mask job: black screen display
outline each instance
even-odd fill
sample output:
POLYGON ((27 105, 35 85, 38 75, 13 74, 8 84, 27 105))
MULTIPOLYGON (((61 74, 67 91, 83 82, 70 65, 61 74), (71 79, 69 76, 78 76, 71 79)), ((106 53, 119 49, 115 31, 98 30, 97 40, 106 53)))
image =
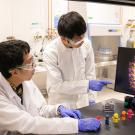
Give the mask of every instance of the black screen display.
POLYGON ((135 95, 135 49, 133 48, 129 48, 119 47, 118 51, 117 66, 116 71, 115 86, 114 90, 120 92, 129 94, 134 95, 135 95))

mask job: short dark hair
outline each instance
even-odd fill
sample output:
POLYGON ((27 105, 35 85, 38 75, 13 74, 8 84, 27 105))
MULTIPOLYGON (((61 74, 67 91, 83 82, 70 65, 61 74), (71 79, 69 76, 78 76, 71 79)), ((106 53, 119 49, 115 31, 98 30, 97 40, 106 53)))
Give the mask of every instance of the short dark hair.
POLYGON ((73 12, 68 12, 68 13, 61 16, 58 23, 58 29, 57 27, 59 35, 65 37, 72 39, 74 35, 78 35, 79 36, 85 33, 87 29, 85 21, 81 15, 79 13, 72 11, 73 12))
POLYGON ((18 40, 10 40, 12 41, 8 41, 2 42, 0 44, 0 71, 5 78, 7 78, 11 77, 11 72, 10 74, 9 70, 14 68, 23 64, 24 60, 24 54, 26 54, 30 52, 30 47, 28 43, 24 41, 18 40))

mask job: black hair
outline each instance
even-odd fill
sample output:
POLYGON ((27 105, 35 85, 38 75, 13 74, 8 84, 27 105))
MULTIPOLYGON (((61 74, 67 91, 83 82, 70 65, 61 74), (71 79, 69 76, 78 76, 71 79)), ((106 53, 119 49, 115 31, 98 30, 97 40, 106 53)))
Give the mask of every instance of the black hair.
POLYGON ((11 72, 10 74, 9 70, 14 68, 18 66, 23 64, 24 60, 24 54, 26 54, 30 52, 30 47, 28 43, 24 41, 18 40, 12 40, 10 41, 1 42, 0 45, 0 71, 5 78, 7 78, 11 77, 11 72))
POLYGON ((61 16, 58 23, 58 27, 57 27, 59 35, 65 37, 70 38, 68 39, 72 39, 74 36, 75 35, 80 36, 85 33, 87 29, 85 21, 81 15, 79 13, 72 11, 73 12, 68 12, 68 13, 61 16))

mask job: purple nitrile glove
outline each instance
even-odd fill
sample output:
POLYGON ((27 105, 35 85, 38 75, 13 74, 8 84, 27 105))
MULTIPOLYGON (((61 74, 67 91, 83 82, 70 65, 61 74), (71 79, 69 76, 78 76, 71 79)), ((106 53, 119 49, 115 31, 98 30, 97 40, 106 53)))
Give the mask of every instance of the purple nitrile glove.
POLYGON ((80 119, 81 117, 81 112, 79 110, 71 109, 67 109, 63 106, 61 104, 58 108, 58 111, 62 117, 71 117, 76 119, 80 119))
POLYGON ((89 131, 97 131, 100 127, 101 124, 100 121, 95 118, 86 118, 84 119, 79 119, 78 121, 78 125, 79 131, 84 131, 82 132, 89 131))
POLYGON ((101 91, 104 86, 108 84, 112 84, 112 82, 104 80, 90 80, 89 83, 89 89, 93 90, 94 91, 101 91))

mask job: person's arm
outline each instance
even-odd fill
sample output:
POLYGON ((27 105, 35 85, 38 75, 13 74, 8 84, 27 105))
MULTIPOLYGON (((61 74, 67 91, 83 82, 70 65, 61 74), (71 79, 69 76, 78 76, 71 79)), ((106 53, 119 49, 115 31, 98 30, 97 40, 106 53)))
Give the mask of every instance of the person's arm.
POLYGON ((31 88, 30 90, 31 92, 33 88, 33 92, 31 93, 33 93, 31 101, 35 106, 36 104, 36 108, 38 108, 38 113, 39 115, 44 117, 46 118, 59 116, 62 117, 69 117, 79 119, 81 118, 81 112, 78 110, 70 109, 66 108, 65 104, 51 105, 47 105, 45 98, 43 96, 40 91, 37 87, 33 82, 34 81, 30 81, 28 82, 31 88))
POLYGON ((40 90, 39 89, 32 80, 28 82, 30 83, 29 84, 32 90, 33 89, 34 90, 33 95, 33 100, 34 104, 38 107, 36 108, 39 108, 39 115, 47 118, 54 117, 58 116, 58 111, 57 111, 59 106, 61 105, 57 104, 59 105, 47 105, 47 103, 45 97, 44 98, 40 90))
POLYGON ((47 89, 50 93, 51 90, 52 93, 55 92, 64 94, 73 95, 85 93, 87 93, 88 86, 88 82, 90 81, 86 80, 82 80, 78 81, 80 80, 74 81, 63 81, 60 69, 59 68, 57 62, 57 55, 56 53, 51 51, 52 50, 46 50, 44 53, 44 59, 45 65, 47 72, 47 89))
POLYGON ((30 134, 28 133, 37 134, 62 134, 77 133, 78 131, 78 120, 70 118, 44 118, 40 116, 33 116, 27 112, 23 110, 21 110, 16 106, 11 103, 7 98, 1 95, 0 96, 0 128, 5 131, 16 131, 21 133, 22 134, 30 134))

